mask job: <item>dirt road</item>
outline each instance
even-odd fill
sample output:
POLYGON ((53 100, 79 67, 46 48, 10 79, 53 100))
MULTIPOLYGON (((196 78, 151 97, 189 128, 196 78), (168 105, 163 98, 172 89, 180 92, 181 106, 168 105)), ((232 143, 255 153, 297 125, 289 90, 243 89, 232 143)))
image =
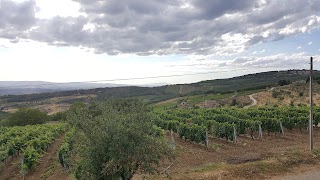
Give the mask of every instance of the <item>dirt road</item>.
POLYGON ((316 180, 320 179, 320 175, 319 166, 318 168, 314 168, 310 170, 308 170, 304 172, 297 173, 289 175, 284 175, 286 176, 272 178, 272 180, 316 180))
POLYGON ((257 105, 257 100, 252 96, 256 94, 252 94, 250 95, 249 96, 250 100, 251 98, 252 103, 250 105, 243 107, 246 108, 247 108, 257 105))

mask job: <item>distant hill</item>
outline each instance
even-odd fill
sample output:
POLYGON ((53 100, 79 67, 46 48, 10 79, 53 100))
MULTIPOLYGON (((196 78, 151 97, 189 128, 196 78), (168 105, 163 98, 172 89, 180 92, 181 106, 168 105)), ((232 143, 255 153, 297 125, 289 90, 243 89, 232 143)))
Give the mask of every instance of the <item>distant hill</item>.
POLYGON ((0 81, 0 95, 14 95, 29 94, 42 93, 49 92, 66 91, 84 89, 90 89, 108 87, 116 87, 123 86, 125 85, 118 84, 96 83, 56 83, 40 81, 0 81))
MULTIPOLYGON (((274 71, 252 74, 226 79, 209 80, 196 83, 187 84, 169 85, 154 87, 139 87, 135 86, 113 87, 90 89, 89 88, 93 86, 86 85, 88 86, 81 85, 89 90, 77 90, 57 92, 14 96, 16 95, 9 95, 1 97, 0 101, 5 102, 17 102, 38 101, 53 97, 95 94, 97 100, 103 100, 113 98, 139 98, 149 103, 159 102, 176 97, 203 94, 215 94, 220 93, 220 94, 233 92, 260 89, 264 89, 267 87, 272 87, 277 86, 280 80, 284 80, 292 82, 297 81, 306 81, 309 72, 306 70, 290 70, 286 71, 274 71)), ((59 83, 59 86, 54 86, 56 90, 66 88, 77 88, 72 85, 62 86, 59 83)), ((319 71, 314 71, 315 76, 320 76, 319 71)), ((41 90, 50 89, 47 86, 41 90)), ((37 85, 32 87, 37 88, 37 85)), ((79 83, 77 87, 80 87, 79 83)))

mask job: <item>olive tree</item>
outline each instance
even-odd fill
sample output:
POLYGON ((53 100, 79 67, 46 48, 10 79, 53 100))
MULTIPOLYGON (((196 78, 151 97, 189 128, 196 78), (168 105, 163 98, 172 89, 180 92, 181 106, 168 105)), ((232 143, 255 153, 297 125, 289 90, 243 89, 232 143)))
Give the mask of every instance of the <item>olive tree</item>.
POLYGON ((131 179, 136 172, 149 173, 153 173, 157 172, 157 167, 162 160, 168 158, 173 158, 173 151, 163 137, 155 137, 153 130, 153 119, 148 110, 147 106, 139 101, 135 100, 113 100, 106 103, 98 104, 88 107, 84 107, 76 108, 69 112, 67 118, 70 123, 78 129, 78 151, 80 158, 75 169, 76 179, 131 179))

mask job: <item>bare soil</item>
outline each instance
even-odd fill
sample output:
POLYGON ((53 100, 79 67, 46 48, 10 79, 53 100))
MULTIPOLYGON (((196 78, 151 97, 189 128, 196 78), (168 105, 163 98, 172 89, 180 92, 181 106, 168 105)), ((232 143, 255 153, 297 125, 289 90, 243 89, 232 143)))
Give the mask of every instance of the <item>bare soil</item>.
MULTIPOLYGON (((263 135, 263 139, 253 139, 250 137, 240 136, 236 145, 229 141, 213 138, 209 138, 209 149, 204 145, 194 143, 182 140, 176 136, 175 140, 177 149, 177 155, 176 160, 172 166, 167 170, 167 175, 154 176, 150 179, 167 179, 169 174, 170 179, 205 179, 203 175, 212 173, 212 171, 205 172, 207 168, 211 169, 217 166, 224 166, 241 164, 245 164, 249 162, 254 162, 262 160, 267 160, 270 158, 284 154, 288 152, 293 152, 297 150, 308 151, 308 134, 306 131, 302 133, 298 130, 294 130, 290 132, 285 132, 285 136, 282 136, 273 134, 269 136, 265 132, 263 135)), ((320 144, 320 137, 320 129, 315 129, 315 144, 320 144)), ((168 163, 161 168, 165 169, 171 163, 168 163)), ((140 176, 136 176, 136 179, 140 179, 140 176)), ((168 139, 171 139, 168 133, 168 139)), ((275 176, 271 174, 270 177, 275 176)), ((262 179, 260 177, 256 179, 262 179)), ((219 170, 213 172, 218 172, 219 170)), ((204 176, 208 178, 209 176, 204 176)))
MULTIPOLYGON (((241 176, 241 172, 229 169, 228 171, 222 170, 218 167, 224 166, 228 167, 231 166, 235 167, 262 161, 267 161, 277 156, 281 156, 289 152, 293 152, 297 150, 308 152, 309 144, 308 139, 309 135, 305 129, 302 133, 298 130, 286 131, 284 136, 272 134, 269 136, 265 132, 262 139, 252 139, 251 137, 243 136, 238 137, 238 142, 234 144, 223 139, 209 138, 209 148, 204 145, 182 140, 176 136, 175 139, 177 156, 175 161, 167 171, 163 171, 172 163, 163 164, 159 170, 164 172, 160 175, 148 177, 151 179, 181 179, 220 179, 241 179, 263 179, 276 178, 280 179, 285 178, 290 178, 296 175, 304 177, 305 175, 313 177, 318 177, 317 172, 312 169, 315 166, 319 166, 318 164, 310 166, 301 165, 297 164, 297 169, 293 169, 287 175, 287 169, 282 173, 272 173, 254 176, 255 171, 248 168, 246 178, 236 178, 241 176), (311 168, 310 172, 308 168, 311 168)), ((35 170, 27 174, 26 180, 48 179, 53 180, 57 179, 66 180, 74 179, 58 164, 56 154, 64 137, 59 137, 51 146, 48 151, 43 157, 35 170)), ((19 172, 20 159, 17 157, 7 166, 0 169, 0 180, 21 179, 19 172)), ((315 148, 319 147, 320 143, 320 129, 315 129, 315 148)), ((134 179, 141 179, 143 175, 137 175, 134 179)), ((169 141, 171 138, 169 132, 167 135, 169 141)))
POLYGON ((272 180, 315 180, 320 179, 320 170, 319 172, 320 165, 313 166, 303 165, 298 167, 294 169, 293 169, 291 173, 287 173, 283 175, 279 176, 277 176, 270 179, 272 180))

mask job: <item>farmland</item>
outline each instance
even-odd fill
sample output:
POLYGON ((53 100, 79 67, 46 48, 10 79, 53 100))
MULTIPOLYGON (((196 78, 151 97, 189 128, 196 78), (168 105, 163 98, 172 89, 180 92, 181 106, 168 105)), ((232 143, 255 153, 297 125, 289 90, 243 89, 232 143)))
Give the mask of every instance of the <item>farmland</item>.
MULTIPOLYGON (((20 179, 23 172, 26 179, 80 179, 84 174, 90 179, 96 175, 88 175, 97 170, 87 171, 96 162, 108 162, 110 166, 106 173, 115 171, 115 175, 122 174, 133 179, 217 179, 222 176, 226 179, 263 179, 290 173, 293 168, 312 168, 320 162, 318 148, 313 152, 308 151, 308 129, 309 109, 307 105, 307 88, 305 82, 298 81, 286 86, 269 87, 265 89, 250 89, 232 92, 209 92, 202 94, 189 93, 198 89, 191 85, 183 88, 179 85, 165 88, 166 93, 171 93, 169 100, 153 103, 143 98, 149 98, 154 95, 144 95, 140 93, 133 97, 141 100, 136 100, 125 97, 119 99, 103 100, 90 89, 87 94, 77 94, 65 96, 50 96, 46 99, 41 95, 22 96, 27 99, 37 97, 44 98, 33 101, 24 101, 14 102, 19 96, 10 96, 2 97, 5 112, 1 113, 1 119, 9 119, 21 107, 31 107, 51 115, 48 120, 59 111, 65 111, 54 122, 50 121, 45 124, 7 127, 1 127, 1 157, 0 174, 2 179, 20 179), (129 159, 134 161, 143 158, 152 164, 142 166, 138 164, 139 169, 134 169, 132 165, 127 165, 135 173, 129 173, 120 168, 112 169, 118 167, 128 160, 123 154, 131 154, 129 159), (257 100, 257 105, 249 108, 242 108, 252 103, 249 94, 257 100), (147 143, 152 143, 142 148, 136 145, 143 140, 147 143), (155 169, 151 171, 143 168, 150 166, 155 169), (179 97, 171 96, 174 92, 179 93, 179 97), (150 156, 154 153, 159 153, 161 149, 161 154, 150 156), (83 103, 73 103, 79 101, 83 103)), ((319 124, 320 114, 320 107, 314 106, 315 125, 319 124)), ((315 137, 319 137, 320 130, 315 126, 315 137)), ((320 143, 319 138, 315 138, 316 147, 320 143)), ((318 94, 319 87, 316 83, 315 93, 318 94)), ((316 94, 315 105, 319 104, 316 94)), ((112 175, 105 174, 106 178, 112 175)))
MULTIPOLYGON (((21 163, 19 164, 21 176, 25 176, 28 172, 33 170, 38 164, 41 158, 49 148, 51 143, 57 138, 65 131, 66 125, 64 124, 49 124, 47 125, 34 125, 26 126, 18 127, 20 126, 10 127, 0 127, 1 134, 0 159, 4 166, 4 171, 8 164, 9 164, 17 158, 21 158, 21 163)), ((9 178, 8 176, 4 178, 9 178)))

